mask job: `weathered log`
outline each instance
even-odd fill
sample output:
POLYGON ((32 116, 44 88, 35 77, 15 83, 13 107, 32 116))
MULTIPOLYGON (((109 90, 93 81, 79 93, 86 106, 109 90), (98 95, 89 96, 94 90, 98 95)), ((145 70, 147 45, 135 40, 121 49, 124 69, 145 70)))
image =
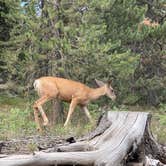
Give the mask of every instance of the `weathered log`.
POLYGON ((147 156, 146 155, 146 159, 145 166, 166 166, 166 165, 162 163, 158 160, 150 158, 147 156))
POLYGON ((85 138, 77 142, 53 149, 59 152, 53 152, 49 153, 41 152, 36 153, 33 155, 16 155, 0 158, 0 165, 7 166, 38 166, 67 165, 91 165, 102 166, 100 165, 109 166, 121 166, 126 165, 132 162, 138 163, 145 164, 145 156, 146 150, 145 145, 145 132, 150 132, 146 129, 148 125, 149 114, 144 112, 107 112, 101 119, 99 124, 95 131, 88 137, 83 137, 85 138))

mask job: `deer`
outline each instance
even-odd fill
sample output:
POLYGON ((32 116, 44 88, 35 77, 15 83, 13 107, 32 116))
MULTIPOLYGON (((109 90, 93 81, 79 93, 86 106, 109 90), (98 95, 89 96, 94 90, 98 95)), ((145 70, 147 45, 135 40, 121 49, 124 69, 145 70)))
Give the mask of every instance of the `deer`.
POLYGON ((114 101, 116 98, 116 96, 110 82, 105 83, 102 81, 95 79, 96 82, 99 87, 97 88, 91 88, 80 82, 59 77, 45 76, 39 78, 35 80, 33 85, 35 90, 38 93, 39 99, 35 101, 33 107, 34 111, 34 115, 35 121, 37 128, 38 131, 42 132, 42 130, 39 119, 39 114, 40 112, 43 122, 43 127, 47 126, 49 122, 47 117, 43 109, 43 104, 50 100, 56 99, 70 103, 69 108, 69 109, 66 120, 64 124, 64 128, 65 127, 67 126, 76 107, 77 106, 79 106, 85 113, 90 122, 93 122, 92 118, 88 109, 87 106, 89 102, 97 99, 102 96, 106 95, 107 96, 114 101))

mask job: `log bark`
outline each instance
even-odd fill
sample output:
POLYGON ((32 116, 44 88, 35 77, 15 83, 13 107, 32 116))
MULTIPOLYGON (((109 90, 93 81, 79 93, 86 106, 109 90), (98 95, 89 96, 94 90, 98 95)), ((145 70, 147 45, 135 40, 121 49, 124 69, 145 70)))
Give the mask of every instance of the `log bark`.
POLYGON ((78 140, 78 142, 62 146, 52 149, 54 152, 49 153, 43 152, 34 153, 33 155, 18 155, 8 156, 0 159, 0 165, 7 166, 42 166, 65 165, 81 165, 110 166, 120 166, 127 165, 130 163, 135 163, 145 165, 146 163, 145 153, 147 154, 151 152, 149 147, 147 151, 145 147, 147 139, 145 139, 146 135, 145 132, 151 132, 147 130, 149 114, 144 112, 107 112, 101 119, 97 128, 90 135, 78 140))

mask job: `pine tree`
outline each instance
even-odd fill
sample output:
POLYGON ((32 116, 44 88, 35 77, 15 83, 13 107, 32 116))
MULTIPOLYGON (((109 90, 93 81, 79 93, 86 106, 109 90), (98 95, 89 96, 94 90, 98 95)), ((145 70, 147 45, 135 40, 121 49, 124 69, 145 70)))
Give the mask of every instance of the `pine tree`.
POLYGON ((1 50, 0 63, 2 64, 0 70, 3 71, 1 75, 7 79, 4 80, 10 80, 14 81, 21 86, 25 88, 27 86, 31 87, 33 80, 38 77, 46 75, 59 76, 80 81, 87 84, 91 84, 95 78, 106 80, 114 78, 113 85, 117 89, 119 102, 133 104, 140 101, 147 100, 155 86, 159 88, 155 92, 156 99, 164 101, 164 95, 165 91, 163 89, 165 69, 165 61, 163 60, 165 53, 165 9, 163 0, 157 1, 129 0, 128 1, 120 0, 113 1, 109 0, 100 1, 96 0, 84 0, 76 2, 75 1, 57 0, 49 1, 45 0, 21 1, 2 0, 2 9, 1 13, 2 31, 7 34, 1 33, 1 40, 0 44, 1 50), (148 27, 144 25, 140 25, 142 20, 147 17, 159 23, 159 27, 148 27))
POLYGON ((132 44, 132 48, 133 47, 137 46, 137 50, 141 55, 139 64, 135 72, 134 76, 136 84, 135 85, 135 90, 139 93, 141 94, 141 98, 144 102, 145 104, 156 105, 160 103, 161 102, 165 102, 166 100, 166 95, 165 84, 166 76, 165 78, 166 72, 166 61, 165 57, 166 43, 166 16, 165 12, 166 12, 165 2, 161 0, 162 1, 146 1, 148 2, 141 1, 138 3, 143 4, 147 4, 148 8, 147 13, 144 15, 150 19, 151 19, 152 24, 154 21, 158 23, 158 25, 154 27, 149 26, 144 26, 140 32, 143 39, 139 40, 135 40, 135 44, 132 44))
POLYGON ((14 27, 15 26, 18 24, 19 12, 20 7, 18 2, 17 1, 13 1, 7 0, 8 1, 1 0, 0 4, 1 6, 1 24, 2 22, 1 35, 0 47, 1 49, 0 60, 1 64, 2 64, 0 68, 1 72, 2 80, 3 78, 3 83, 10 79, 14 76, 12 72, 13 72, 13 66, 12 66, 16 59, 16 57, 13 53, 12 55, 10 51, 15 50, 17 46, 15 45, 16 41, 12 42, 10 41, 12 34, 11 34, 14 27))

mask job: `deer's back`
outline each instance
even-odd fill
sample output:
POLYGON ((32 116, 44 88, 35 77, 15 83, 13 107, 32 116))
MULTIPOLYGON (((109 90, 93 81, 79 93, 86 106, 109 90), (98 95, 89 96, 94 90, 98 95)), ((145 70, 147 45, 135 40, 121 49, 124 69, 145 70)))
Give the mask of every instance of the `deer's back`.
POLYGON ((52 97, 58 97, 62 100, 67 101, 72 101, 70 100, 74 97, 82 98, 82 100, 86 99, 87 96, 90 89, 89 87, 79 82, 62 78, 56 77, 41 77, 35 81, 34 86, 38 92, 39 95, 48 95, 52 97))

